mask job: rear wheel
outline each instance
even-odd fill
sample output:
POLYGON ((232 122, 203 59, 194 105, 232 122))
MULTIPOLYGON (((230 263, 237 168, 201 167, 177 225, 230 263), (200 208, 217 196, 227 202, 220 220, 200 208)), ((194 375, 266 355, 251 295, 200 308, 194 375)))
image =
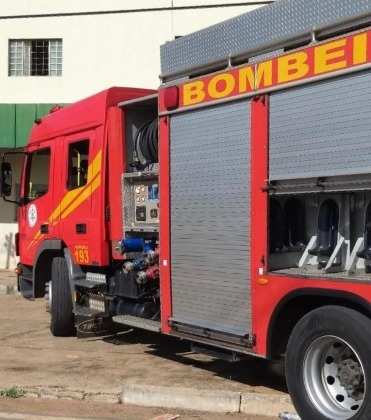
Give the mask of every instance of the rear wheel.
POLYGON ((52 262, 52 279, 49 285, 49 301, 51 316, 51 324, 50 328, 53 335, 56 336, 73 336, 75 333, 73 306, 71 290, 69 280, 67 263, 63 257, 55 257, 52 262))
POLYGON ((289 391, 298 412, 303 420, 371 420, 371 321, 363 315, 353 310, 341 307, 329 306, 312 311, 300 320, 293 331, 288 344, 286 359, 286 375, 289 391))

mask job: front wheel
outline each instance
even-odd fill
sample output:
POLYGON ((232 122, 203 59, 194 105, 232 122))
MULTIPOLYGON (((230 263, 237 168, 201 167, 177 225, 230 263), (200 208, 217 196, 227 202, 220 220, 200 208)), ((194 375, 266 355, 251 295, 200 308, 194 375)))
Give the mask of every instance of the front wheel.
POLYGON ((328 306, 314 310, 302 318, 295 327, 289 339, 286 358, 286 377, 289 391, 299 415, 304 420, 371 420, 371 320, 357 311, 346 308, 334 306, 328 306))
POLYGON ((68 274, 68 269, 66 261, 63 257, 55 257, 52 262, 52 279, 49 285, 49 293, 50 301, 49 301, 51 317, 51 324, 50 328, 53 335, 56 336, 73 336, 75 333, 73 306, 71 290, 68 274))

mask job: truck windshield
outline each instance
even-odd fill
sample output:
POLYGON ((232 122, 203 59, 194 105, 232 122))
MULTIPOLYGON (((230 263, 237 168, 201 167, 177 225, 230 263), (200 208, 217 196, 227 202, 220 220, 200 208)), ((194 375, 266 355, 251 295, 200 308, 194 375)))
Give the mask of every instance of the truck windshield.
POLYGON ((25 188, 25 198, 29 201, 33 200, 42 196, 47 193, 48 189, 49 179, 50 155, 50 148, 45 148, 36 151, 28 155, 25 188))

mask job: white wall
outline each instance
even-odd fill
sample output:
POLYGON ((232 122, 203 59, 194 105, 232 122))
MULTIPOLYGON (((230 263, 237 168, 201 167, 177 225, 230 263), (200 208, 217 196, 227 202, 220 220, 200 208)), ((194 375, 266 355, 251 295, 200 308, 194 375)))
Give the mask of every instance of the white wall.
POLYGON ((18 230, 18 226, 17 223, 0 223, 0 269, 14 269, 19 259, 15 255, 15 244, 14 240, 15 234, 18 230))
MULTIPOLYGON (((178 35, 183 35, 232 17, 252 9, 254 7, 230 7, 211 9, 86 16, 39 18, 0 20, 0 55, 3 59, 0 68, 0 82, 1 88, 0 103, 71 102, 111 86, 132 86, 154 88, 159 86, 160 62, 160 45, 178 35), (7 57, 8 53, 8 40, 12 38, 54 38, 63 38, 63 75, 59 77, 8 77, 7 57)), ((100 0, 18 0, 8 1, 2 0, 0 15, 29 14, 74 11, 83 11, 125 9, 171 6, 172 0, 138 0, 134 1, 100 0)), ((174 6, 196 5, 201 3, 196 0, 173 0, 174 6)), ((204 0, 201 4, 231 3, 237 0, 204 0)))

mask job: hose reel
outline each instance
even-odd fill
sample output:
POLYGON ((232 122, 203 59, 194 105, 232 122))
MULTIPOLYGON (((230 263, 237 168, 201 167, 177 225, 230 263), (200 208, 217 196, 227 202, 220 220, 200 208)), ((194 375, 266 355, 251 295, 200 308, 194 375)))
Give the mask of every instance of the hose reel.
POLYGON ((133 164, 132 165, 138 169, 142 169, 151 164, 158 162, 158 122, 157 118, 147 122, 140 127, 135 135, 134 144, 133 164))

